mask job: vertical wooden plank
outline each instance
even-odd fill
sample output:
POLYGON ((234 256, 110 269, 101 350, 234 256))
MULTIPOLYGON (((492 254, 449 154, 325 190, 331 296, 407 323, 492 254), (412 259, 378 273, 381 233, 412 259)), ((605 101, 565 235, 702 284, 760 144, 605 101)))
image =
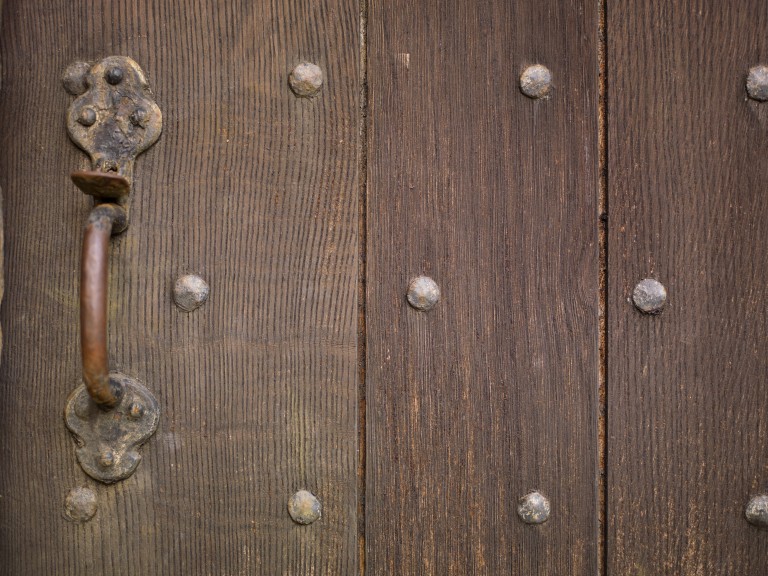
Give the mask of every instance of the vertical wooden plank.
POLYGON ((357 572, 356 487, 357 447, 357 258, 358 4, 349 0, 165 1, 6 0, 1 45, 5 75, 0 100, 0 182, 6 194, 8 276, 1 321, 7 340, 0 375, 0 573, 12 575, 263 574, 277 575, 350 574, 357 572), (61 88, 60 74, 72 60, 94 60, 110 54, 128 54, 144 67, 164 116, 164 135, 137 163, 131 227, 113 246, 110 282, 110 353, 114 366, 148 384, 164 410, 159 430, 144 450, 144 459, 135 475, 116 486, 100 486, 86 477, 75 462, 73 444, 61 420, 65 400, 79 380, 77 281, 82 228, 90 202, 68 182, 71 170, 86 166, 86 159, 67 138, 63 117, 72 98, 61 88), (188 271, 201 274, 212 286, 208 304, 190 315, 175 308, 170 295, 174 280, 188 271), (98 493, 99 509, 93 521, 77 526, 62 519, 62 502, 70 487, 88 485, 98 493), (315 99, 298 99, 288 90, 288 72, 303 59, 317 63, 325 72, 325 87, 315 99), (302 487, 315 492, 323 504, 323 518, 311 526, 294 525, 287 513, 288 496, 302 487))
POLYGON ((745 77, 751 65, 768 62, 768 9, 762 0, 731 2, 660 2, 648 1, 608 3, 609 241, 608 515, 609 574, 639 575, 765 574, 768 566, 768 533, 746 524, 743 511, 751 494, 768 490, 768 292, 764 276, 768 265, 768 203, 765 196, 768 173, 768 106, 746 98, 745 77), (645 277, 655 277, 668 288, 667 309, 657 317, 640 315, 628 300, 636 282, 645 277))
POLYGON ((366 564, 370 575, 570 574, 583 575, 596 573, 596 511, 598 346, 597 77, 597 2, 491 2, 371 0, 368 13, 369 149, 367 229, 367 413, 366 564), (535 101, 520 94, 517 81, 525 66, 539 62, 551 68, 555 88, 550 99, 535 101), (426 314, 410 308, 404 297, 409 280, 422 273, 436 279, 444 295, 436 308, 426 314), (524 525, 516 516, 517 499, 535 488, 551 498, 552 518, 541 526, 524 525))

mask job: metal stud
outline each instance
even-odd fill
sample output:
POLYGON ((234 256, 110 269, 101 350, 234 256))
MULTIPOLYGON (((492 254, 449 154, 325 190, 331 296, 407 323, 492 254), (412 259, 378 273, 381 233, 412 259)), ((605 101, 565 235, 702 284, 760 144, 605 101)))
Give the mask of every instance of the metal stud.
POLYGON ((141 403, 137 402, 133 402, 129 407, 128 416, 133 420, 137 420, 144 416, 145 411, 145 407, 141 403))
POLYGON ((77 119, 78 123, 84 126, 92 126, 96 121, 97 117, 96 113, 94 109, 90 107, 84 107, 81 111, 77 119))
POLYGON ((111 468, 115 463, 115 456, 113 450, 106 449, 99 455, 99 459, 98 461, 99 465, 103 468, 111 468))
POLYGON ((105 78, 108 83, 112 85, 116 85, 122 82, 124 75, 122 68, 115 66, 107 70, 105 74, 105 78))
POLYGON ((310 492, 306 490, 300 490, 292 495, 288 503, 288 510, 291 517, 297 524, 307 525, 313 523, 321 517, 322 507, 318 499, 310 492))
POLYGON ((97 510, 97 500, 96 495, 91 489, 83 487, 79 487, 71 490, 65 498, 64 507, 64 514, 66 518, 74 522, 85 522, 91 519, 95 514, 97 510))
POLYGON ((88 87, 85 81, 87 74, 91 68, 91 64, 87 62, 76 62, 67 67, 63 75, 62 80, 65 89, 69 94, 77 96, 86 92, 88 87))
POLYGON ((763 102, 768 101, 768 66, 760 65, 751 68, 749 71, 746 82, 746 89, 749 97, 757 101, 763 102))
POLYGON ((209 284, 199 276, 190 274, 180 277, 176 282, 174 286, 173 297, 176 304, 179 308, 187 312, 191 312, 204 304, 209 296, 210 291, 209 284))
POLYGON ((308 62, 304 62, 297 65, 291 72, 289 76, 289 83, 290 87, 296 96, 303 97, 311 97, 319 93, 323 83, 323 73, 319 66, 308 62))
POLYGON ((522 93, 530 98, 536 99, 540 99, 548 95, 551 89, 552 77, 551 73, 547 67, 540 64, 536 64, 525 69, 520 78, 520 89, 522 93))
POLYGON ((550 515, 551 508, 549 500, 542 494, 536 490, 520 498, 517 509, 518 515, 522 521, 528 524, 541 524, 547 521, 550 515))
POLYGON ((408 286, 407 295, 407 299, 409 303, 414 309, 422 311, 428 311, 435 307, 439 300, 441 295, 439 287, 435 281, 431 278, 426 276, 420 276, 413 279, 408 286))
POLYGON ((768 494, 760 494, 752 497, 746 507, 745 514, 747 521, 751 524, 758 527, 768 529, 768 494))
POLYGON ((658 281, 654 279, 642 279, 635 287, 632 296, 633 303, 638 310, 647 314, 657 314, 661 312, 666 304, 667 294, 665 287, 658 281))

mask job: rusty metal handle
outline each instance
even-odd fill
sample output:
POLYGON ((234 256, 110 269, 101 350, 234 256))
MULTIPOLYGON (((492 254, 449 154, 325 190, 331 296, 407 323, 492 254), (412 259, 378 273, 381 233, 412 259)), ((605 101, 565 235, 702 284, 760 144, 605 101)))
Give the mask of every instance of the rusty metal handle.
POLYGON ((115 204, 106 203, 97 205, 90 213, 85 229, 82 249, 80 301, 81 341, 83 380, 89 394, 96 404, 105 409, 112 409, 118 404, 123 392, 121 383, 116 380, 110 381, 107 348, 108 272, 109 256, 109 241, 113 231, 124 228, 126 221, 126 213, 121 207, 115 204))

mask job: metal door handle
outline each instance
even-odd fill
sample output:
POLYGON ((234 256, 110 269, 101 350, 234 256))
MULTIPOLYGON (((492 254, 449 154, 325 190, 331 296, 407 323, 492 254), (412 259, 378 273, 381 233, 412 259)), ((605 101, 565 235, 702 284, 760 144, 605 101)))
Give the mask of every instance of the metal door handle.
POLYGON ((126 224, 126 212, 116 204, 98 204, 89 215, 83 238, 81 266, 80 305, 82 368, 83 381, 92 399, 102 408, 111 409, 115 407, 123 394, 122 386, 118 380, 110 381, 107 351, 107 322, 109 243, 113 230, 118 230, 126 224))
POLYGON ((131 377, 109 370, 107 329, 109 250, 111 236, 126 229, 129 215, 129 196, 135 158, 158 139, 162 126, 162 115, 150 92, 143 72, 132 59, 120 56, 110 56, 97 63, 74 63, 65 74, 65 87, 77 97, 69 108, 67 126, 70 138, 90 155, 93 171, 74 172, 71 179, 84 192, 95 198, 95 205, 89 215, 84 231, 81 262, 80 306, 82 371, 82 383, 69 397, 65 411, 65 422, 77 441, 76 455, 83 470, 93 478, 106 483, 112 483, 130 476, 142 460, 138 448, 157 430, 160 412, 156 399, 144 385, 131 377))

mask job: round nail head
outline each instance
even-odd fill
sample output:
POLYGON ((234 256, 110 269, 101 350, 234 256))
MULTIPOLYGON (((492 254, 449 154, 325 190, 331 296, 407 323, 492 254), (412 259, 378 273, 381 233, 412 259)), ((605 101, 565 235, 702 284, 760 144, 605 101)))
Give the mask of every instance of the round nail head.
POLYGON ((303 97, 311 97, 319 93, 323 83, 323 73, 319 66, 313 63, 303 62, 296 66, 291 72, 289 76, 289 86, 296 96, 303 97))
POLYGON ((94 108, 86 107, 81 110, 77 120, 81 125, 86 126, 92 126, 96 122, 97 116, 94 108))
POLYGON ((747 93, 751 99, 762 102, 768 101, 768 66, 760 65, 751 68, 748 74, 746 84, 747 93))
POLYGON ((86 76, 91 67, 90 63, 84 62, 75 62, 66 68, 62 77, 62 82, 66 91, 70 94, 75 96, 83 94, 87 91, 86 76))
POLYGON ((667 294, 665 287, 658 281, 654 279, 643 279, 635 287, 632 296, 633 303, 637 309, 646 314, 657 314, 661 312, 666 302, 667 294))
POLYGON ((407 299, 409 303, 414 309, 422 311, 428 311, 435 307, 441 296, 439 287, 435 281, 431 278, 426 276, 419 276, 411 281, 408 287, 407 294, 407 299))
POLYGON ((144 416, 145 410, 144 406, 138 402, 133 402, 130 406, 128 416, 133 420, 137 420, 144 416))
POLYGON ((106 71, 105 76, 106 81, 112 85, 116 85, 123 81, 124 74, 123 70, 119 67, 112 67, 106 71))
POLYGON ((520 89, 522 93, 530 98, 537 99, 543 98, 549 94, 551 88, 552 78, 551 73, 547 67, 540 64, 536 64, 525 69, 520 78, 520 89))
POLYGON ((112 450, 107 449, 102 452, 99 457, 99 465, 103 468, 111 468, 115 463, 115 456, 112 450))
POLYGON ((84 487, 73 488, 67 495, 64 504, 64 514, 66 518, 74 522, 85 522, 91 519, 95 514, 97 510, 97 500, 96 495, 91 489, 84 487))
POLYGON ((745 512, 745 516, 749 523, 755 526, 768 529, 768 495, 765 494, 752 497, 747 505, 745 512))
POLYGON ((541 524, 547 521, 550 515, 551 508, 549 500, 537 490, 522 497, 519 501, 517 509, 518 515, 522 521, 528 524, 541 524))
POLYGON ((193 311, 203 305, 206 301, 210 292, 210 288, 206 281, 199 276, 191 274, 180 277, 176 282, 174 288, 173 296, 175 304, 181 309, 187 312, 193 311))
POLYGON ((319 501, 311 492, 304 490, 300 490, 291 496, 288 503, 288 510, 290 515, 294 522, 303 525, 307 525, 313 523, 321 517, 322 507, 319 501))

